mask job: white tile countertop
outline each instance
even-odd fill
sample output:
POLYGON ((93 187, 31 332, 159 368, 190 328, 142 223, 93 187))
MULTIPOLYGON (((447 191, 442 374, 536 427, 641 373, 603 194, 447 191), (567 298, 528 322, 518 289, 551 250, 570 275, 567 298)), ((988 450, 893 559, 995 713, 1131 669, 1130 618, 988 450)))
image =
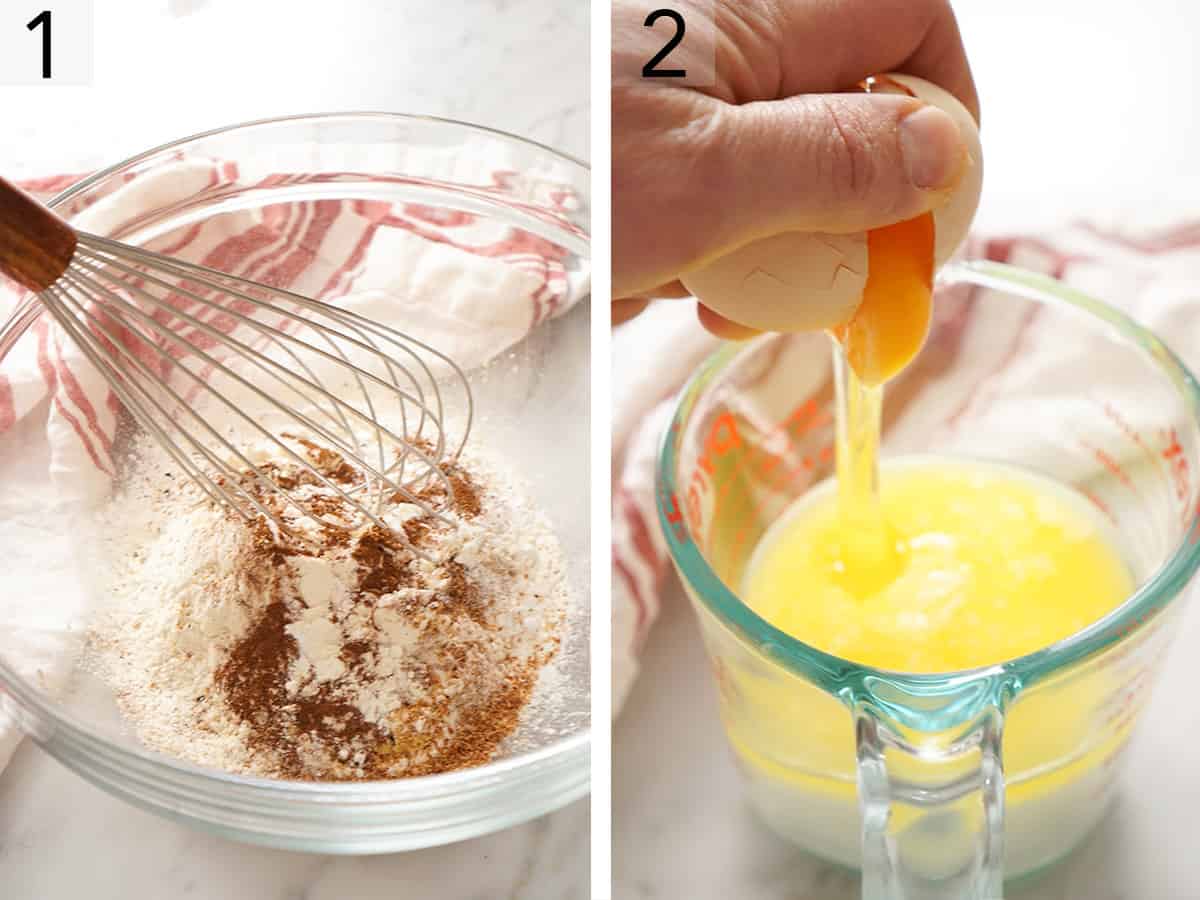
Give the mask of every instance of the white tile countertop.
MULTIPOLYGON (((5 137, 0 143, 0 173, 12 178, 85 170, 115 162, 150 146, 199 131, 259 117, 341 110, 380 110, 441 115, 487 125, 540 141, 586 159, 589 145, 588 7, 576 0, 412 0, 402 3, 349 0, 325 4, 256 0, 151 0, 135 4, 114 0, 96 0, 96 61, 93 87, 0 88, 5 137)), ((447 900, 577 900, 586 896, 589 877, 589 807, 585 800, 542 819, 483 838, 437 849, 378 857, 344 858, 281 852, 228 842, 139 811, 80 780, 27 742, 0 777, 0 896, 7 900, 176 900, 394 900, 399 897, 447 900)), ((570 317, 586 329, 587 315, 570 317)))

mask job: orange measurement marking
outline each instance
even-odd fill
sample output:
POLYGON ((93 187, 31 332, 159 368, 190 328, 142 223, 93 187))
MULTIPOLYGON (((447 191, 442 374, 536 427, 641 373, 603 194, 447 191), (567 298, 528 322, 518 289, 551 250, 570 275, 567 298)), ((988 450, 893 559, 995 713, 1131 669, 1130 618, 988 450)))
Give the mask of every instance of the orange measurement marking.
POLYGON ((1162 458, 1167 462, 1173 477, 1177 498, 1181 502, 1185 500, 1190 490, 1190 467, 1176 428, 1164 429, 1164 437, 1168 444, 1161 452, 1162 458))
POLYGON ((831 441, 815 455, 806 454, 792 467, 784 467, 797 449, 796 438, 833 426, 833 416, 811 398, 795 406, 788 415, 757 437, 758 443, 750 441, 742 430, 747 424, 730 411, 719 414, 710 423, 700 452, 683 491, 683 512, 679 514, 679 500, 672 494, 669 519, 679 540, 684 540, 684 521, 694 541, 702 546, 706 545, 708 536, 702 531, 707 507, 719 507, 728 502, 729 495, 747 472, 752 472, 778 489, 801 478, 809 479, 818 462, 831 462, 835 453, 831 441), (723 457, 741 450, 730 466, 719 468, 718 464, 723 457))
POLYGON ((780 455, 763 450, 762 453, 763 457, 759 467, 760 471, 764 476, 768 475, 782 463, 783 459, 780 455))
POLYGON ((1128 475, 1119 463, 1106 451, 1102 448, 1093 446, 1087 442, 1082 440, 1078 443, 1086 450, 1108 471, 1112 474, 1127 487, 1133 488, 1132 482, 1128 475))
POLYGON ((1116 520, 1111 510, 1106 503, 1093 493, 1085 488, 1080 488, 1080 492, 1089 500, 1114 524, 1116 524, 1116 520))

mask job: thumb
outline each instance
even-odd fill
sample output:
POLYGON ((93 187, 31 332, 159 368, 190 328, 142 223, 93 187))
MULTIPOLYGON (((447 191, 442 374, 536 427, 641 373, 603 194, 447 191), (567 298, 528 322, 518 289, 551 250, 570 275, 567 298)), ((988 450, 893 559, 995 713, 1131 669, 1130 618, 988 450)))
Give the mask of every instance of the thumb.
POLYGON ((940 205, 963 175, 968 151, 957 125, 949 113, 911 98, 893 95, 803 95, 784 100, 724 107, 714 124, 704 176, 711 181, 704 189, 720 212, 721 228, 712 238, 729 248, 762 236, 793 230, 853 233, 905 220, 940 205))

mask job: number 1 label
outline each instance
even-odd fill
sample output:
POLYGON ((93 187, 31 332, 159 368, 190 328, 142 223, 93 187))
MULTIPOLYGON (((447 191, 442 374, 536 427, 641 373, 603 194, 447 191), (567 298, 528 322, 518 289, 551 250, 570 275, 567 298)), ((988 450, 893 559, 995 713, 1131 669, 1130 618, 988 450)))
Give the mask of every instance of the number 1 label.
POLYGON ((31 31, 35 31, 38 27, 43 27, 42 40, 42 79, 48 79, 52 77, 51 55, 52 41, 52 11, 44 10, 28 23, 27 28, 31 31))
POLYGON ((92 78, 93 56, 93 0, 0 0, 0 85, 49 86, 90 84, 92 78))

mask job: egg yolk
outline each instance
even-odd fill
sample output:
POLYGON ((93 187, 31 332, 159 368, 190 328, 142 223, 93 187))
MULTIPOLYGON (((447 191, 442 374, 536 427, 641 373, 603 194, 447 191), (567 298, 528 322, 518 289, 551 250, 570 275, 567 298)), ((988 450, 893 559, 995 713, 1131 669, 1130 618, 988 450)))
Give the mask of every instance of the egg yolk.
POLYGON ((860 379, 869 386, 882 384, 899 372, 917 355, 928 332, 931 319, 935 229, 932 212, 909 220, 870 231, 868 235, 869 270, 860 304, 848 322, 833 329, 834 336, 843 345, 849 364, 860 379))

